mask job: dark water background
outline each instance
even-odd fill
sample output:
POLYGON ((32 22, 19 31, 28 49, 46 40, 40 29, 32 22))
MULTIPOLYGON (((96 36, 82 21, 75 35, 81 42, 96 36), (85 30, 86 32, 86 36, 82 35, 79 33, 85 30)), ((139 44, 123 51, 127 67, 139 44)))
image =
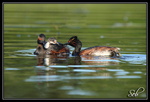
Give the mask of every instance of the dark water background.
MULTIPOLYGON (((4 28, 3 32, 4 40, 4 57, 3 80, 3 97, 6 99, 17 99, 15 98, 23 99, 27 98, 46 99, 63 99, 69 98, 73 99, 86 98, 111 99, 130 99, 134 98, 143 99, 147 98, 147 87, 146 81, 147 75, 146 64, 147 66, 146 57, 146 4, 4 4, 4 28), (37 36, 43 32, 47 37, 55 37, 60 43, 66 43, 70 37, 75 35, 79 37, 83 44, 82 49, 93 46, 112 46, 121 48, 122 57, 118 58, 98 57, 100 56, 92 57, 75 57, 71 56, 65 57, 47 56, 45 57, 32 55, 36 47, 36 42, 37 36), (133 90, 137 91, 140 87, 145 88, 144 92, 140 89, 137 96, 133 95, 133 97, 128 97, 128 94, 134 94, 133 90)), ((72 47, 68 46, 72 51, 72 47)))

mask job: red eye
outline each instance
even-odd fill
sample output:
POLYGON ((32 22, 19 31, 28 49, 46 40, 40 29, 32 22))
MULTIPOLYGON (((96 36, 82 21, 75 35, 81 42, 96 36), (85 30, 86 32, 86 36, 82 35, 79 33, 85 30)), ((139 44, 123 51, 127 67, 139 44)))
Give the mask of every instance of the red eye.
POLYGON ((42 40, 42 38, 38 37, 38 40, 42 40))

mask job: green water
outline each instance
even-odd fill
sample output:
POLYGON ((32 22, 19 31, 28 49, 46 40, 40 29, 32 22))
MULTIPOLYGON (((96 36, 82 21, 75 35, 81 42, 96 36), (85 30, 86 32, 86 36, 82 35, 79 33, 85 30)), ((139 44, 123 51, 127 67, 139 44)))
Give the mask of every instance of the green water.
MULTIPOLYGON (((3 87, 3 98, 6 99, 46 99, 67 99, 65 98, 74 99, 84 98, 113 99, 131 99, 135 98, 140 99, 147 99, 147 87, 146 80, 147 76, 146 67, 146 4, 4 4, 4 14, 3 18, 4 22, 3 28, 4 46, 4 50, 3 87), (36 40, 38 35, 42 33, 49 37, 53 37, 57 38, 58 42, 65 43, 67 42, 69 38, 75 35, 81 40, 84 48, 94 46, 107 46, 120 47, 122 56, 121 58, 111 59, 113 58, 89 57, 86 58, 82 57, 74 57, 70 56, 66 58, 54 58, 50 56, 45 58, 38 57, 33 54, 37 44, 36 40), (145 90, 136 96, 128 97, 129 91, 133 89, 136 90, 142 86, 145 90)), ((69 47, 72 51, 74 48, 69 47)))

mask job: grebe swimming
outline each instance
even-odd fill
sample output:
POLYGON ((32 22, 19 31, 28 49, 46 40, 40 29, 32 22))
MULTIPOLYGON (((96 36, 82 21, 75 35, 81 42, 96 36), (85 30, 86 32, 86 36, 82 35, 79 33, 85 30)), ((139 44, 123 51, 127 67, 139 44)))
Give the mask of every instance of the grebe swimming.
POLYGON ((72 53, 73 56, 85 55, 98 56, 103 56, 118 57, 122 55, 119 53, 120 48, 115 47, 101 46, 96 46, 87 48, 83 50, 81 50, 82 44, 80 40, 79 40, 77 36, 75 36, 71 37, 68 41, 69 42, 65 44, 68 45, 72 45, 70 46, 75 47, 74 51, 72 53))

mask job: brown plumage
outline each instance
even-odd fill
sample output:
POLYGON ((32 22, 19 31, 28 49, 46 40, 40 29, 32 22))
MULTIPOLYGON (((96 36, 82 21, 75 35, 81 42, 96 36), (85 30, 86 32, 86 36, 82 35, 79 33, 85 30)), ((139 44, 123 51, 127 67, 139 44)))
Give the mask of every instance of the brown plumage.
POLYGON ((119 50, 121 49, 116 47, 100 46, 96 46, 92 47, 85 49, 79 52, 81 53, 78 55, 94 55, 92 56, 96 55, 94 56, 98 55, 102 55, 115 56, 120 56, 119 50))
POLYGON ((35 55, 40 55, 49 54, 46 49, 44 49, 43 45, 39 44, 38 44, 36 50, 34 52, 35 55))

